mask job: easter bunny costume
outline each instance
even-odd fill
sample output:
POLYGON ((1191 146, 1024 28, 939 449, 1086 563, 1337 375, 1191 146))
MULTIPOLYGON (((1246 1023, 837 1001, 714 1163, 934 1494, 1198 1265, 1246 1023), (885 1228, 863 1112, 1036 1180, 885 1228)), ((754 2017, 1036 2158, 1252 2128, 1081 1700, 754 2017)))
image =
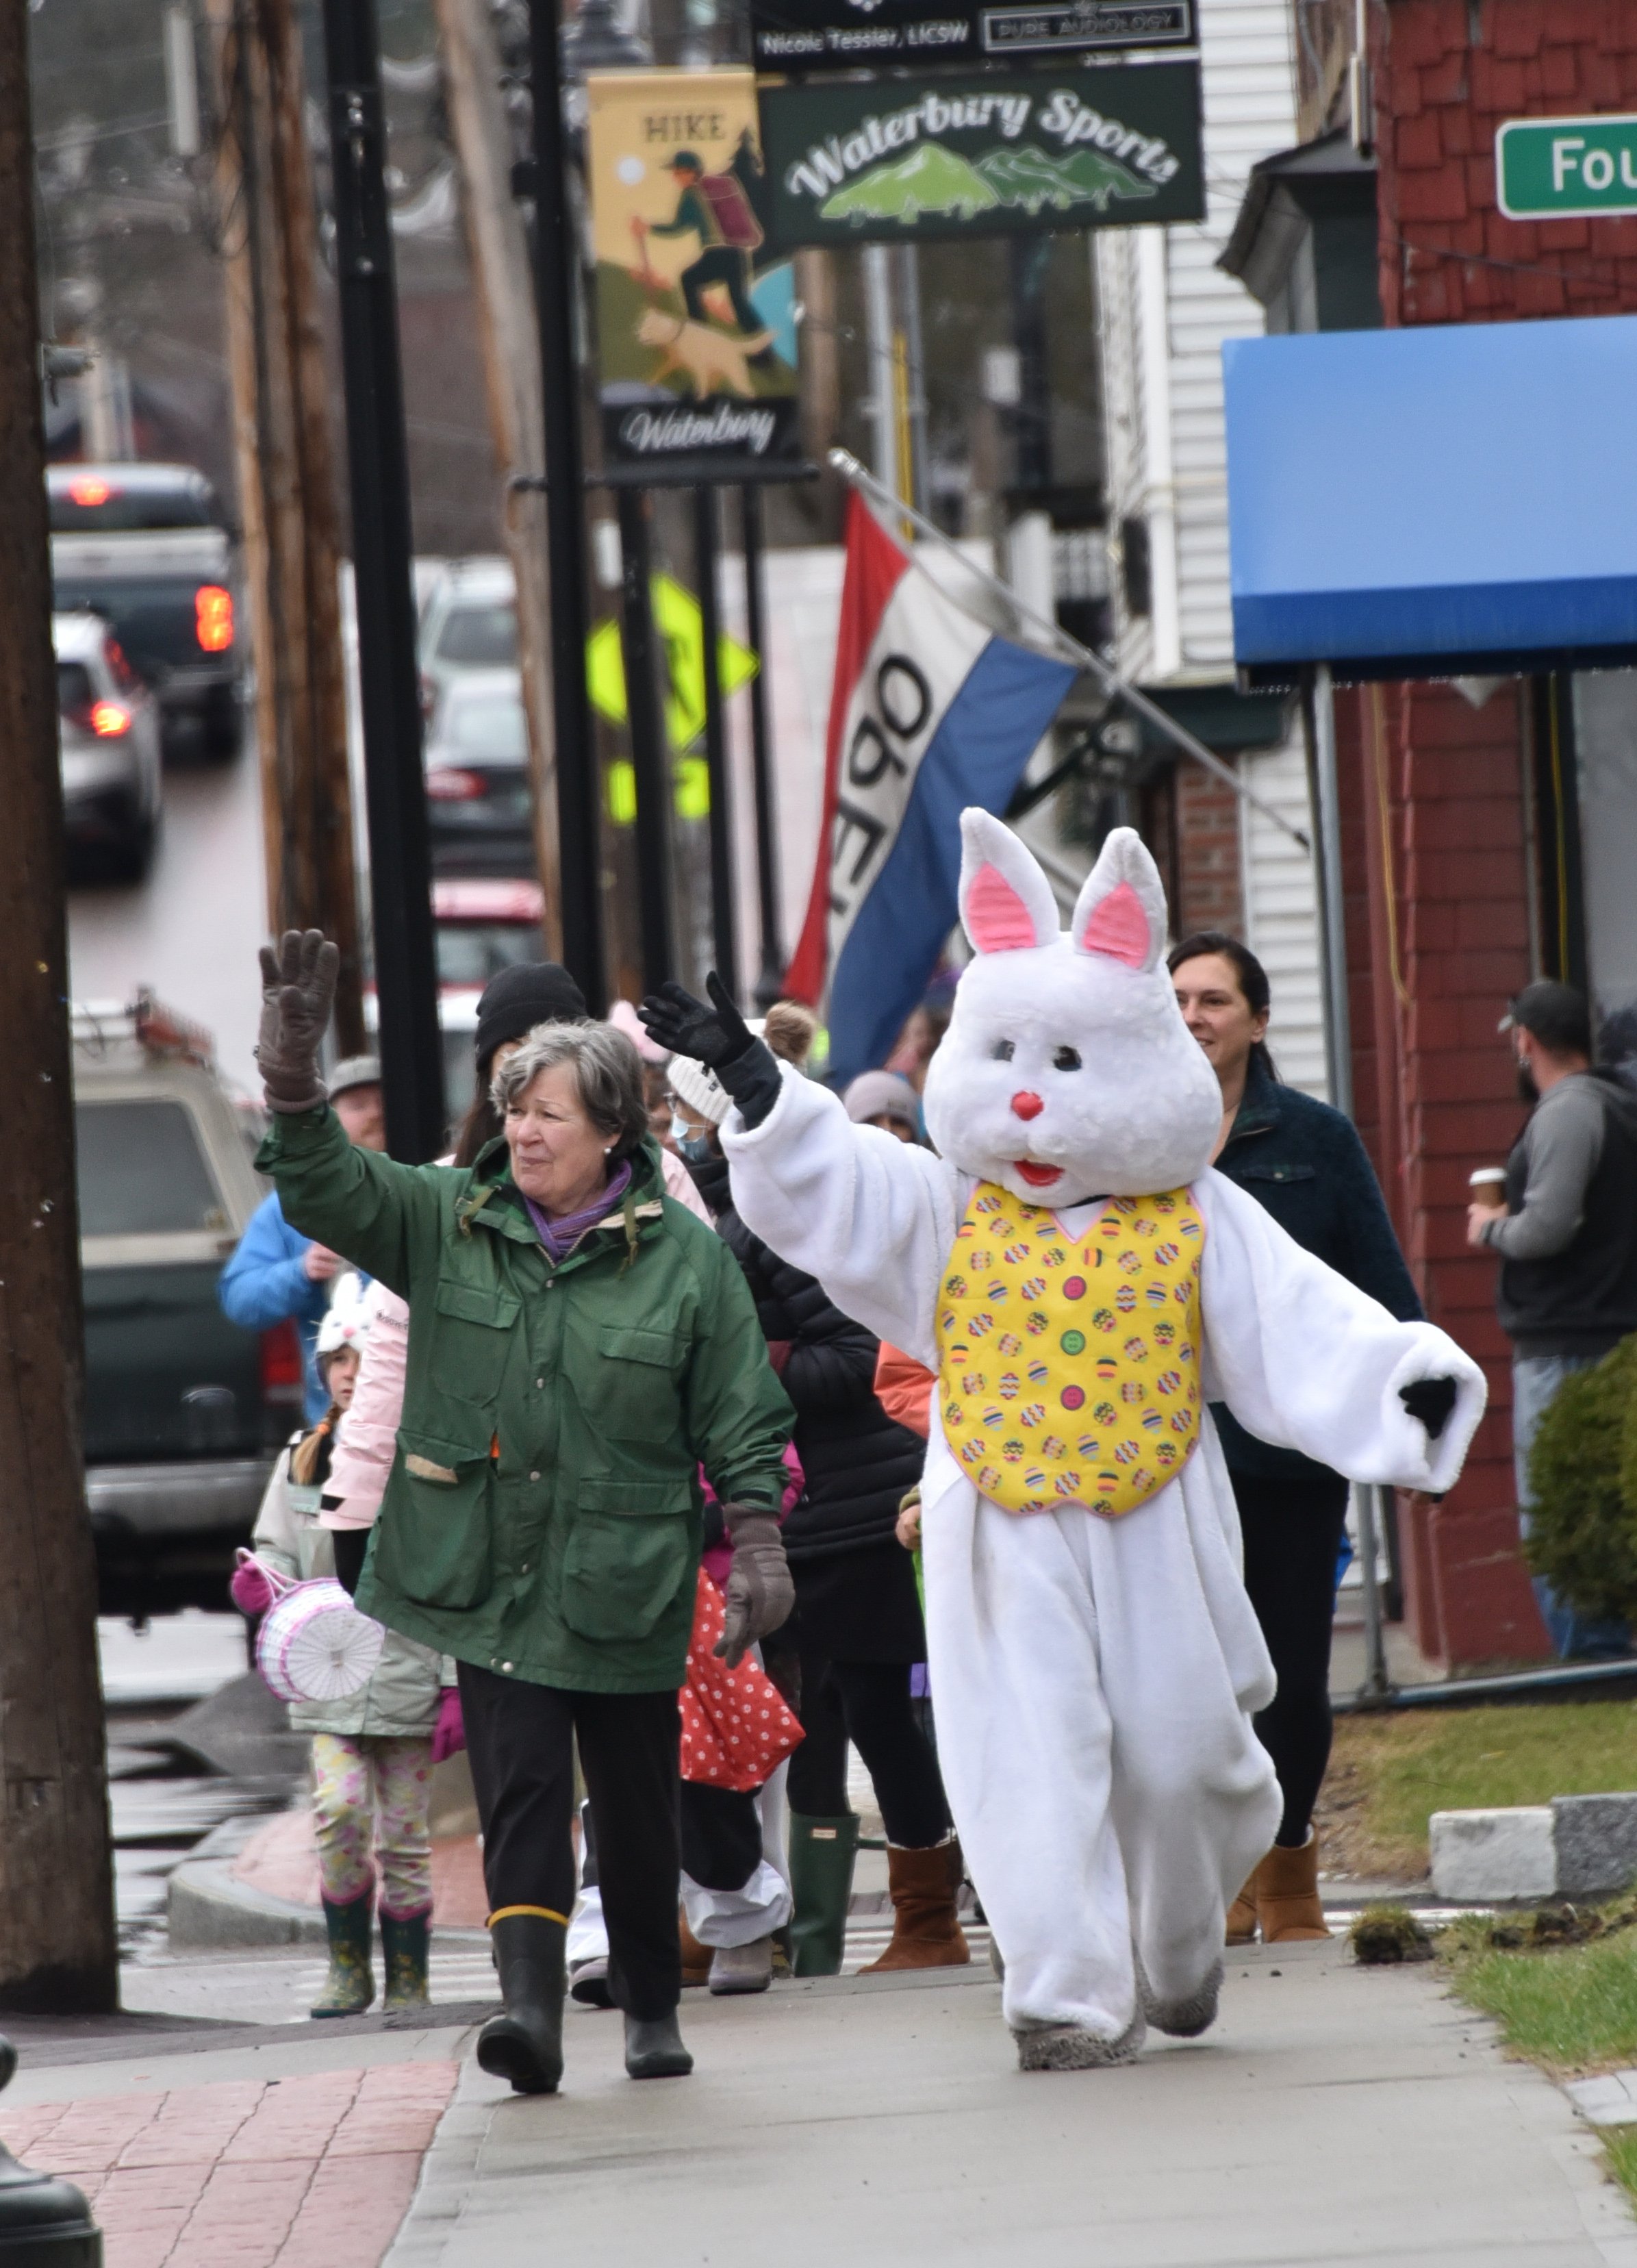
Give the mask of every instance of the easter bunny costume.
POLYGON ((1083 889, 1066 935, 1046 878, 1017 837, 988 814, 965 813, 961 915, 974 950, 924 1097, 936 1154, 849 1121, 837 1097, 787 1070, 776 1094, 735 1062, 722 1075, 745 1099, 722 1130, 739 1213, 778 1254, 816 1276, 842 1309, 939 1373, 921 1501, 929 1658, 945 1786, 964 1850, 1005 1961, 1004 2008, 1024 2070, 1123 2062, 1140 2048, 1145 2025, 1191 2036, 1214 2019, 1227 1903, 1273 1841, 1281 1810, 1272 1766, 1250 1723, 1274 1695, 1273 1668, 1241 1580, 1236 1501, 1206 1403, 1219 1399, 1263 1440, 1303 1450, 1354 1479, 1439 1491, 1452 1484, 1485 1404, 1482 1373, 1435 1326, 1401 1322, 1303 1249, 1208 1161, 1221 1118, 1217 1079, 1182 1022, 1163 962, 1166 909, 1156 869, 1134 831, 1115 830, 1083 889))

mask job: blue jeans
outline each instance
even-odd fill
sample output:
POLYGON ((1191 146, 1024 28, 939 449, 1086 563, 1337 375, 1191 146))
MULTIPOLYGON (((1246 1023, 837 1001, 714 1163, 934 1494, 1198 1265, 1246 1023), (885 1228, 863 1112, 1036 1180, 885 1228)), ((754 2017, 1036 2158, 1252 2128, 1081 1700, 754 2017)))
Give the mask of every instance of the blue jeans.
MULTIPOLYGON (((1512 1359, 1514 1461, 1521 1535, 1530 1533, 1529 1455, 1541 1419, 1566 1378, 1592 1366, 1602 1356, 1522 1356, 1515 1353, 1512 1359)), ((1621 1618, 1589 1618, 1559 1599, 1544 1578, 1533 1577, 1531 1585, 1548 1634, 1560 1659, 1622 1657, 1631 1652, 1631 1630, 1621 1618)))

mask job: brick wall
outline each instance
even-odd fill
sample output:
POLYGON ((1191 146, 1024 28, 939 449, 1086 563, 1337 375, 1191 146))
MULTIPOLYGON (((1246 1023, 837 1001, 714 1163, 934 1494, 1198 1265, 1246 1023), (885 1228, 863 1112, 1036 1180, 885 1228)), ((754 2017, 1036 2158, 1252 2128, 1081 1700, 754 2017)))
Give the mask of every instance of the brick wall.
MULTIPOLYGON (((1525 687, 1505 686, 1476 711, 1450 686, 1418 683, 1353 691, 1342 698, 1338 744, 1342 757, 1359 1116, 1429 1314, 1486 1366, 1493 1400, 1460 1484, 1442 1506, 1401 1507, 1407 1616, 1424 1651, 1459 1666, 1539 1655, 1546 1646, 1518 1552, 1510 1457, 1509 1348, 1494 1318, 1494 1264, 1464 1247, 1465 1179, 1473 1167, 1502 1160, 1522 1121, 1508 1051, 1494 1029, 1506 997, 1530 976, 1523 762, 1525 687)), ((1505 118, 1637 107, 1637 0, 1374 0, 1370 28, 1377 123, 1380 288, 1389 325, 1588 315, 1637 309, 1637 225, 1628 220, 1519 225, 1499 215, 1494 195, 1494 133, 1505 118)))
POLYGON ((1637 225, 1615 219, 1527 225, 1506 219, 1496 208, 1494 156, 1494 130, 1508 118, 1637 109, 1637 0, 1388 0, 1376 4, 1371 22, 1378 139, 1381 290, 1388 325, 1599 314, 1637 308, 1637 225))
POLYGON ((1184 759, 1176 768, 1174 869, 1177 902, 1172 912, 1178 938, 1208 928, 1241 935, 1244 926, 1240 869, 1238 798, 1232 788, 1194 762, 1184 759))

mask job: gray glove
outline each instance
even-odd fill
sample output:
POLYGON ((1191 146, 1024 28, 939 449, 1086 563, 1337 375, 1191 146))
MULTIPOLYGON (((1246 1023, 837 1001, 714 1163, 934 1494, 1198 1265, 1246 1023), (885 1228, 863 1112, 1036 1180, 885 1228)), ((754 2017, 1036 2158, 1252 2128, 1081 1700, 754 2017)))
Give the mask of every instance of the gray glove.
POLYGON ((255 1052, 268 1109, 280 1114, 301 1114, 324 1106, 327 1096, 319 1069, 320 1049, 328 1027, 337 983, 340 950, 317 930, 303 932, 284 932, 276 948, 263 946, 260 954, 263 988, 260 1033, 255 1052))
POLYGON ((737 1668, 751 1643, 775 1631, 787 1620, 795 1602, 794 1586, 789 1571, 776 1514, 762 1506, 724 1504, 722 1507, 723 1522, 732 1544, 732 1559, 725 1593, 724 1633, 713 1651, 731 1668, 737 1668))

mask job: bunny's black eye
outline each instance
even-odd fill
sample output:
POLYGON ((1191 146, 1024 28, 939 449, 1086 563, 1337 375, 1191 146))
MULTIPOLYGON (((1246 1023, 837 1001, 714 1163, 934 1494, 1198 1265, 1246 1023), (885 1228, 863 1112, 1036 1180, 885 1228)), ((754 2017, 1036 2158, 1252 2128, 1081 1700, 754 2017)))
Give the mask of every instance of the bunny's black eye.
POLYGON ((1053 1057, 1053 1067, 1061 1071, 1071 1071, 1079 1070, 1082 1066, 1082 1057, 1076 1049, 1068 1046, 1061 1046, 1056 1051, 1053 1057))
POLYGON ((1002 1039, 996 1042, 991 1051, 993 1059, 1002 1062, 1009 1062, 1012 1060, 1015 1052, 1014 1044, 1010 1040, 1002 1039))

